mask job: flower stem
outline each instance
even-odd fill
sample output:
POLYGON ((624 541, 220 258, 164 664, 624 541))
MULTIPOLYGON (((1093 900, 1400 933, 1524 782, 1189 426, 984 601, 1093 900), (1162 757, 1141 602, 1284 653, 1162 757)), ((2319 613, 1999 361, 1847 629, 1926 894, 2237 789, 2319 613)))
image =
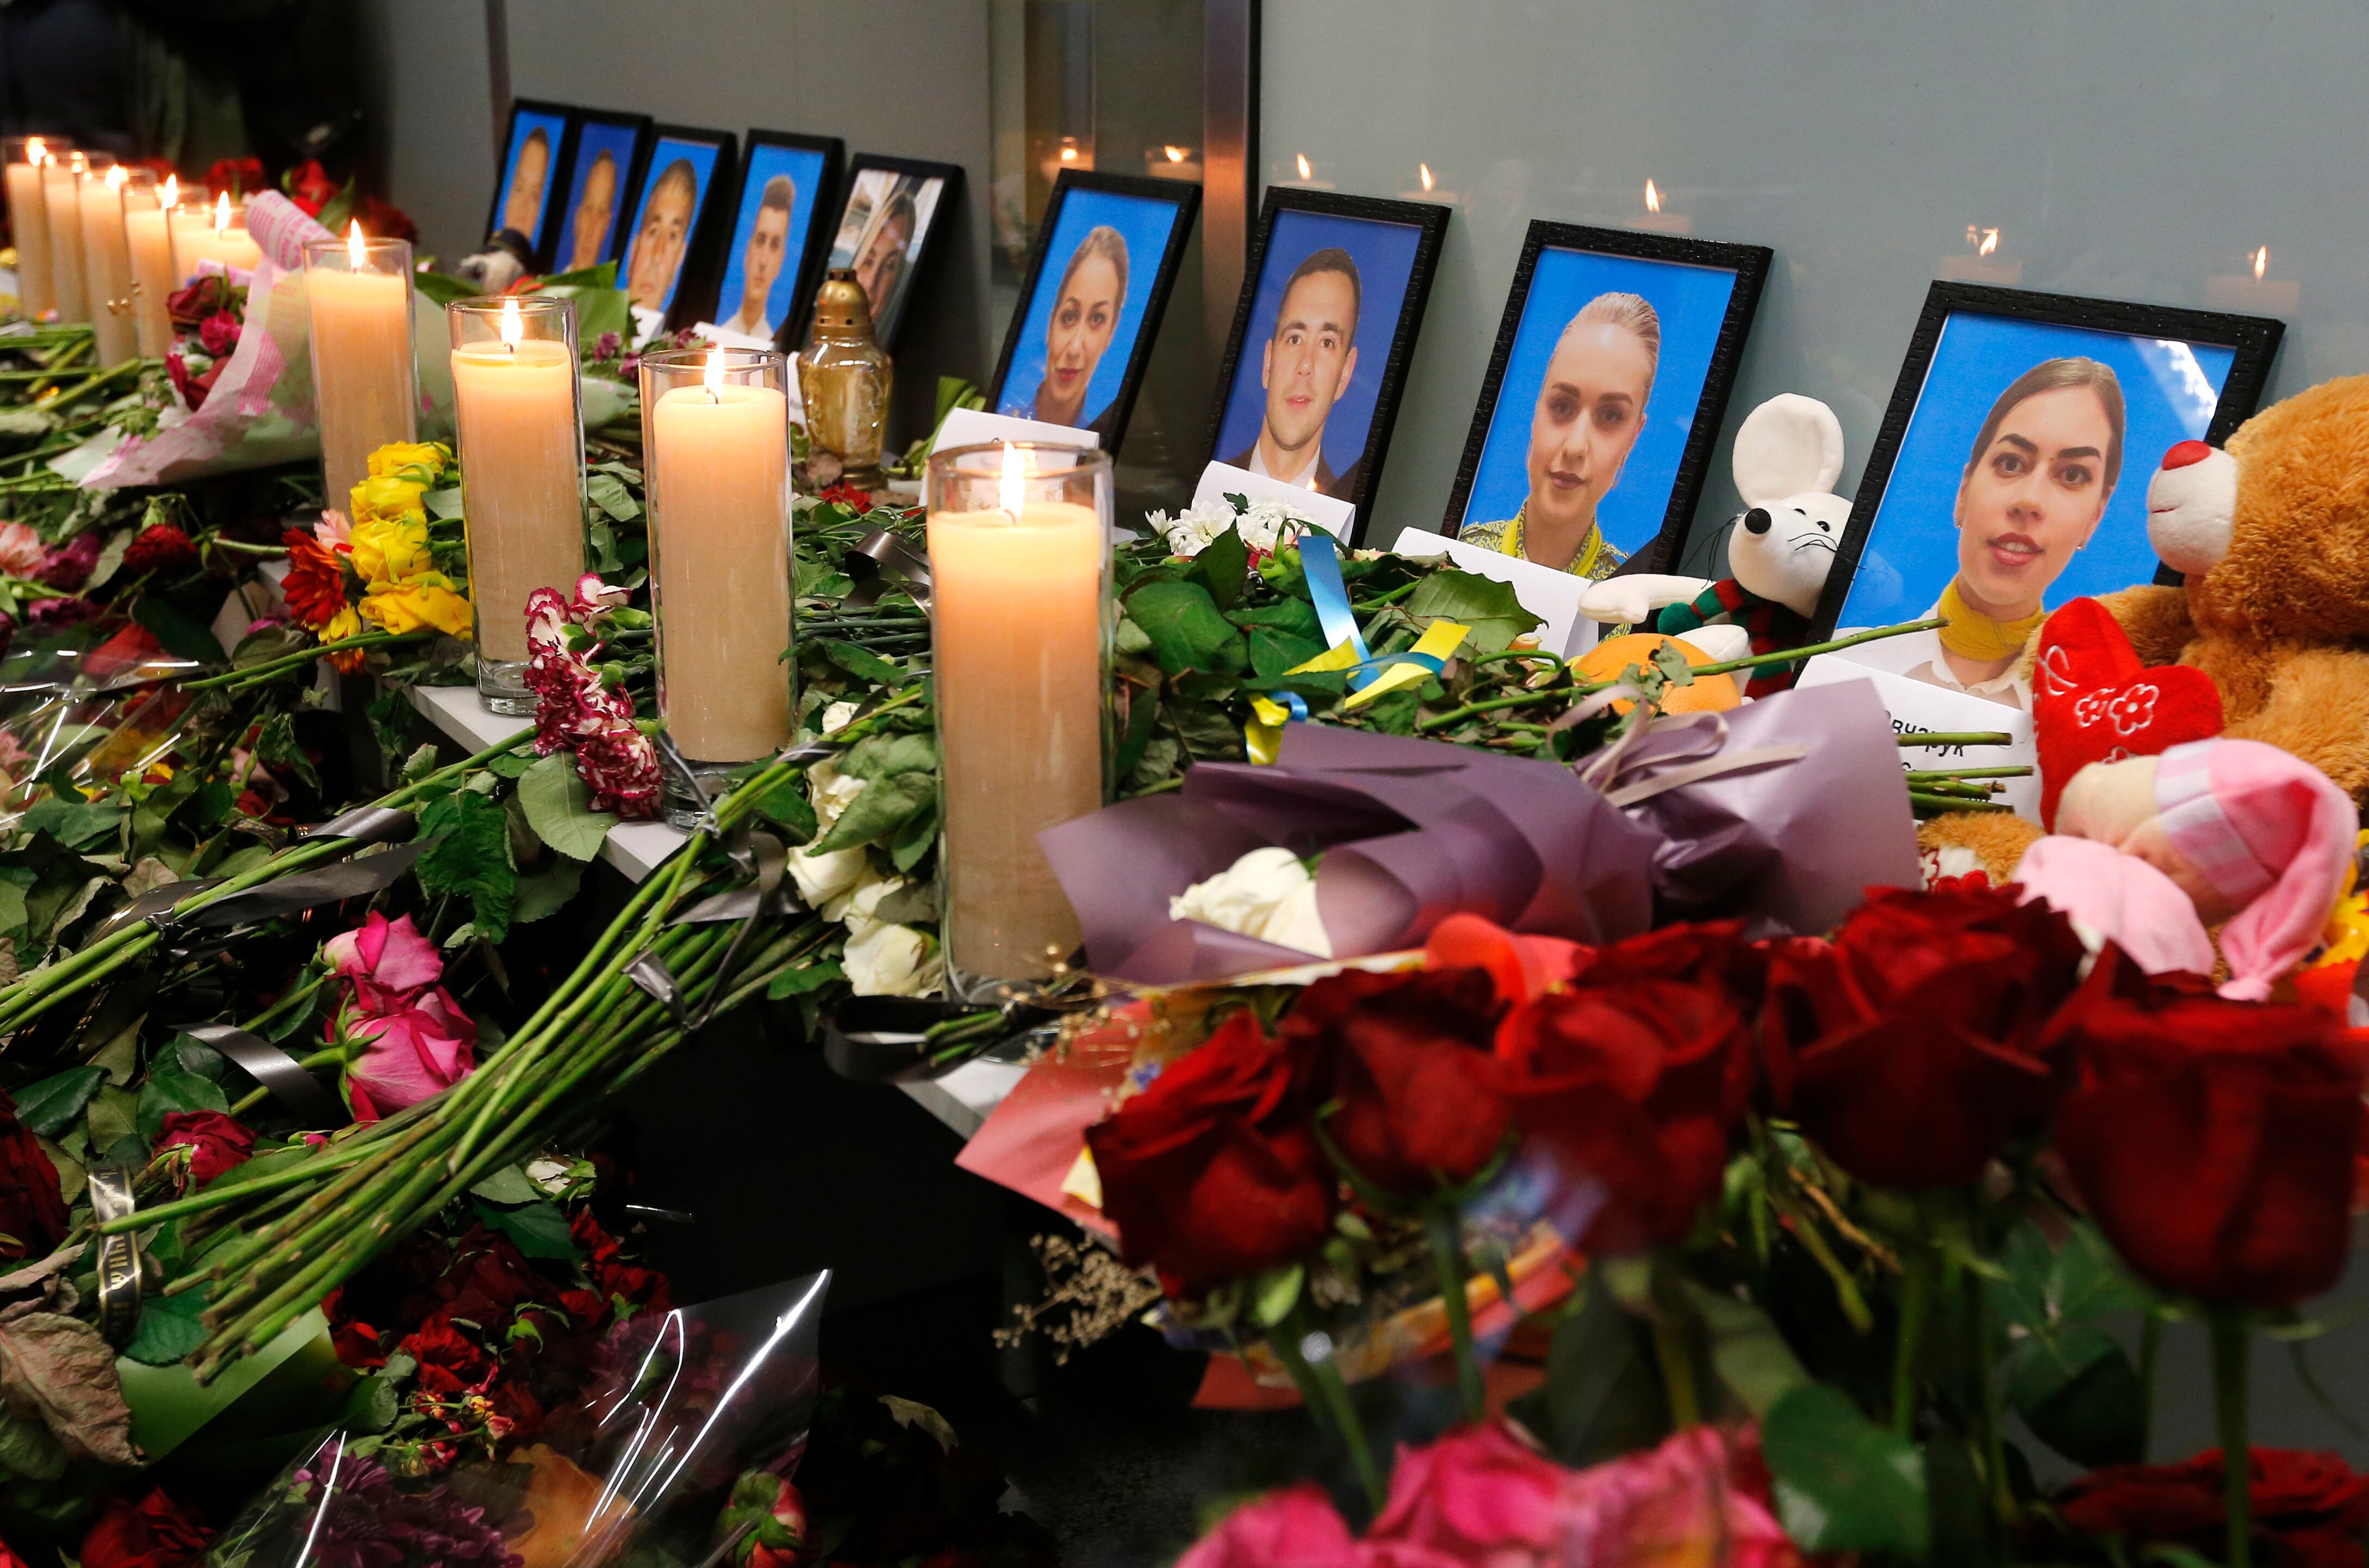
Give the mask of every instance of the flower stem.
POLYGON ((2150 1309, 2143 1313, 2138 1368, 2139 1389, 2139 1447, 2138 1462, 2145 1463, 2151 1449, 2152 1422, 2164 1326, 2163 1319, 2157 1310, 2150 1309))
POLYGON ((1700 1424, 1701 1417, 1694 1374, 1693 1355, 1685 1326, 1657 1310, 1651 1320, 1651 1333, 1655 1355, 1663 1378, 1674 1431, 1682 1433, 1700 1424))
POLYGON ((1458 1385, 1466 1421, 1477 1424, 1486 1417, 1485 1388, 1474 1342, 1467 1284, 1471 1273, 1462 1244, 1459 1215, 1454 1204, 1437 1201, 1428 1207, 1424 1219, 1436 1273, 1457 1368, 1458 1385))
POLYGON ((2012 1528, 2018 1508, 2006 1468, 1999 1423, 1999 1404, 1990 1343, 1991 1339, 1984 1277, 1971 1267, 1963 1272, 1963 1283, 1977 1437, 1994 1512, 2000 1525, 2012 1528))
POLYGON ((1903 1289, 1892 1379, 1893 1427, 1896 1435, 1906 1439, 1914 1436, 1917 1413, 1917 1367, 1926 1319, 1929 1311, 1932 1281, 1929 1261, 1913 1251, 1903 1253, 1903 1289))
POLYGON ((1288 1322, 1267 1334, 1268 1344, 1291 1377, 1311 1415, 1322 1412, 1347 1451, 1371 1508, 1379 1514, 1386 1500, 1382 1482, 1359 1421, 1329 1348, 1317 1365, 1311 1365, 1300 1352, 1300 1316, 1296 1312, 1288 1322))
POLYGON ((1895 742, 1904 749, 1960 747, 1970 746, 1997 746, 2012 744, 2013 737, 2004 732, 1925 732, 1898 733, 1895 742))
POLYGON ((2225 1501, 2227 1527, 2226 1568, 2251 1568, 2250 1452, 2248 1427, 2249 1343, 2244 1321, 2233 1312, 2218 1311, 2211 1319, 2217 1424, 2224 1455, 2225 1501))

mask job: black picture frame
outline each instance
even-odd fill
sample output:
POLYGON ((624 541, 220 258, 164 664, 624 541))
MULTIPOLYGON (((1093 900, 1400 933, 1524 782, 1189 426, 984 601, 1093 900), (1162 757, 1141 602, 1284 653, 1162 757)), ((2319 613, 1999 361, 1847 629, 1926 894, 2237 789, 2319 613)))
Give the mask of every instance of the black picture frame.
POLYGON ((1665 572, 1682 549, 1694 517, 1773 257, 1773 249, 1762 246, 1536 220, 1529 222, 1448 503, 1442 532, 1452 539, 1459 535, 1540 259, 1551 249, 1729 271, 1736 278, 1717 337, 1661 525, 1651 541, 1633 553, 1620 572, 1665 572))
POLYGON ((814 292, 820 281, 832 232, 830 226, 844 200, 845 151, 842 138, 750 128, 743 136, 737 175, 726 203, 720 250, 703 319, 718 322, 724 306, 720 288, 729 269, 738 221, 760 148, 773 147, 819 153, 823 162, 803 249, 794 262, 792 292, 781 323, 772 338, 777 347, 795 348, 810 315, 814 292))
MULTIPOLYGON (((960 165, 860 152, 850 160, 841 189, 839 220, 832 226, 825 269, 841 266, 839 238, 846 233, 853 205, 862 193, 863 176, 876 172, 923 180, 935 179, 941 182, 926 223, 907 242, 905 265, 898 286, 884 309, 881 302, 873 301, 875 337, 884 349, 893 354, 914 293, 931 256, 939 248, 934 240, 962 193, 964 170, 960 165)), ((856 235, 855 249, 862 249, 863 235, 856 235)))
POLYGON ((986 395, 987 407, 1000 407, 1021 339, 1047 267, 1051 243, 1068 197, 1074 191, 1100 191, 1157 201, 1177 209, 1145 301, 1144 312, 1116 393, 1107 409, 1109 431, 1101 447, 1115 455, 1119 450, 1198 211, 1202 193, 1198 184, 1105 172, 1064 168, 1059 173, 1042 219, 1016 303, 986 395))
POLYGON ((1298 212, 1414 228, 1419 232, 1412 269, 1379 380, 1365 445, 1357 460, 1358 476, 1349 498, 1356 509, 1351 539, 1353 544, 1363 539, 1404 388, 1405 380, 1452 209, 1436 203, 1353 195, 1282 186, 1267 187, 1246 261, 1242 287, 1218 373, 1212 409, 1203 450, 1204 462, 1218 461, 1237 370, 1253 316, 1277 220, 1286 213, 1298 212))
MULTIPOLYGON (((2257 410, 2285 327, 2277 319, 2187 308, 2062 295, 1997 286, 1934 280, 1930 284, 1889 404, 1862 475, 1807 642, 1829 640, 1839 621, 1946 326, 1953 315, 1980 315, 2128 336, 2208 344, 2231 350, 2232 361, 2203 440, 2217 445, 2257 410)), ((2180 577, 2158 562, 2157 582, 2178 583, 2180 577)))
POLYGON ((642 143, 630 196, 612 244, 611 258, 619 264, 619 287, 629 288, 624 269, 635 225, 641 214, 646 189, 659 144, 670 140, 715 147, 716 162, 703 191, 676 284, 664 316, 664 328, 671 331, 693 325, 702 318, 714 289, 729 218, 725 193, 739 188, 737 133, 719 129, 654 123, 642 143))
POLYGON ((565 152, 555 185, 561 197, 537 253, 537 266, 547 273, 572 270, 573 256, 571 227, 575 214, 577 174, 589 131, 599 131, 606 141, 621 134, 629 142, 626 157, 618 168, 610 230, 587 267, 615 258, 615 243, 637 189, 641 166, 647 159, 654 122, 648 115, 577 107, 572 112, 565 152))
POLYGON ((571 172, 573 146, 582 111, 572 106, 546 100, 514 98, 496 172, 484 234, 488 242, 502 227, 504 197, 519 146, 521 122, 528 116, 548 117, 560 121, 560 136, 549 145, 549 184, 535 233, 525 236, 540 267, 556 234, 558 214, 564 207, 571 172))

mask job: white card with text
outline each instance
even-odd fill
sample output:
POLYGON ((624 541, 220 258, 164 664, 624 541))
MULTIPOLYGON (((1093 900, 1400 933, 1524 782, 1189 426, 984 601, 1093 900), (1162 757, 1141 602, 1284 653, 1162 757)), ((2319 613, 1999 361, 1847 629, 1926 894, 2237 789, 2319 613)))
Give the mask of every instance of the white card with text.
POLYGON ((2006 791, 1992 797, 2034 822, 2039 821, 2040 784, 2032 717, 2022 709, 1853 661, 1847 653, 1833 653, 1810 658, 1796 680, 1796 686, 1813 686, 1851 680, 1872 681, 1897 733, 2002 732, 2012 738, 2007 746, 1908 748, 1902 749, 1904 769, 1973 768, 2027 765, 2035 769, 2031 775, 2003 780, 2006 791))
POLYGON ((1580 613, 1580 601, 1592 580, 1537 565, 1530 561, 1422 530, 1402 530, 1391 549, 1397 554, 1411 556, 1446 556, 1457 568, 1512 585, 1523 608, 1546 621, 1537 633, 1539 647, 1570 658, 1595 646, 1602 626, 1580 613))
POLYGON ((1221 502, 1227 494, 1242 494, 1249 502, 1274 501, 1288 507, 1339 540, 1348 540, 1355 525, 1356 505, 1343 498, 1323 496, 1307 487, 1212 461, 1206 466, 1194 494, 1193 506, 1221 502))
POLYGON ((948 413, 936 436, 933 451, 948 451, 966 446, 995 442, 1030 442, 1099 450, 1100 435, 1094 431, 987 412, 981 409, 957 408, 948 413))

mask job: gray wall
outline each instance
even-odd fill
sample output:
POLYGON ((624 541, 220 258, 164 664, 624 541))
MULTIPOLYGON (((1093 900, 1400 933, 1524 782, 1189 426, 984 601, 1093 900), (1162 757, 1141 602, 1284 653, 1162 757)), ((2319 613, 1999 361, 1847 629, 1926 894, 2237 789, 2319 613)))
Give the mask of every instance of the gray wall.
POLYGON ((2271 395, 2369 367, 2368 98, 2357 87, 2369 18, 2352 0, 2292 0, 2269 7, 2179 0, 2146 6, 2092 0, 1745 0, 1718 6, 1606 0, 1266 0, 1261 143, 1269 178, 1287 178, 1296 152, 1345 190, 1390 196, 1414 186, 1420 159, 1460 195, 1379 495, 1374 540, 1440 522, 1526 223, 1531 216, 1618 226, 1639 218, 1649 176, 1700 236, 1770 245, 1775 261, 1700 512, 1714 522, 1734 509, 1726 439, 1745 411, 1780 391, 1809 393, 1837 408, 1849 441, 1845 491, 1855 486, 1928 283, 1945 257, 1966 255, 1966 224, 1997 228, 2028 288, 2186 305, 2207 304, 2206 279, 2244 272, 2248 252, 2268 244, 2271 279, 2299 283, 2299 306, 2261 310, 2291 323, 2271 395))

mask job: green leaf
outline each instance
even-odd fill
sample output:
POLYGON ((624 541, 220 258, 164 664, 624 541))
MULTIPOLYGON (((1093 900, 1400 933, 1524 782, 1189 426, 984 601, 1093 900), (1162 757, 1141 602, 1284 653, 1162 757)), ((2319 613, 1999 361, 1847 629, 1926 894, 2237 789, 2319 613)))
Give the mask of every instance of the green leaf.
POLYGON ((1827 1384, 1809 1384, 1784 1395, 1762 1421, 1762 1448, 1772 1476, 1780 1519, 1791 1539, 1807 1552, 1882 1551, 1921 1557, 1928 1549, 1930 1533, 1923 1456, 1914 1445, 1869 1421, 1844 1392, 1827 1384))
POLYGON ((474 921, 489 941, 498 943, 508 933, 517 878, 504 807, 486 795, 464 789, 434 801, 420 815, 420 833, 432 841, 415 865, 422 887, 429 893, 464 897, 471 901, 474 921))
POLYGON ((488 1226, 505 1234, 529 1257, 573 1261, 578 1255, 566 1216, 555 1204, 540 1200, 517 1208, 497 1208, 485 1204, 474 1205, 478 1215, 488 1226))
POLYGON ((2053 1335, 2029 1335, 2018 1343, 2007 1365, 2007 1400, 2037 1437, 2086 1469, 2139 1459, 2143 1448, 2142 1391, 2136 1369, 2118 1342, 2095 1324, 2077 1324, 2053 1335))
POLYGON ((1687 1299, 1708 1330, 1713 1368, 1720 1379, 1757 1416, 1765 1417, 1781 1397, 1811 1382, 1809 1375, 1772 1322, 1758 1309, 1728 1294, 1711 1291, 1689 1280, 1683 1282, 1687 1299))
POLYGON ((642 515, 642 507, 621 479, 612 473, 593 471, 587 481, 587 497, 590 503, 617 522, 632 522, 642 515))
POLYGON ((838 771, 845 776, 875 781, 899 774, 921 773, 933 773, 938 763, 934 739, 923 733, 892 733, 870 736, 853 745, 839 765, 838 771))
POLYGON ((292 715, 287 711, 272 714, 260 727, 254 750, 257 757, 269 768, 291 773, 316 790, 322 785, 318 773, 298 742, 293 731, 292 715))
POLYGON ((107 1073, 101 1066, 77 1067, 38 1082, 17 1093, 17 1108, 19 1120, 38 1135, 54 1139, 77 1117, 107 1073))
POLYGON ((456 300, 474 297, 479 293, 478 289, 464 280, 431 270, 415 273, 414 280, 416 291, 439 305, 448 304, 456 300))
POLYGON ((1535 1413, 1545 1424, 1539 1434, 1563 1463, 1582 1467, 1658 1443, 1671 1429, 1667 1402, 1651 1351, 1648 1326, 1621 1308, 1610 1289, 1591 1280, 1583 1301, 1558 1321, 1549 1349, 1544 1385, 1535 1413))
POLYGON ((1544 621, 1523 609, 1511 584, 1452 569, 1441 569, 1424 578, 1403 603, 1406 613, 1423 623, 1442 617, 1471 628, 1466 646, 1473 651, 1485 654, 1505 651, 1515 638, 1542 626, 1544 621))
POLYGON ((829 832, 807 852, 818 855, 870 843, 903 826, 936 803, 938 784, 934 773, 910 772, 874 780, 854 796, 829 832))
POLYGON ((1271 1329, 1282 1323, 1299 1300, 1305 1280, 1305 1265, 1296 1263, 1285 1267, 1268 1270, 1252 1279, 1252 1315, 1260 1327, 1271 1329))
POLYGON ((589 862, 599 852, 609 830, 619 822, 615 814, 591 808, 589 786, 581 779, 573 755, 561 751, 539 760, 520 777, 516 792, 529 825, 545 844, 578 862, 589 862))
POLYGON ((133 1336, 121 1351, 125 1356, 150 1366, 166 1366, 181 1361, 204 1342, 208 1332, 199 1316, 204 1309, 203 1292, 191 1290, 176 1296, 155 1295, 143 1299, 133 1336))
POLYGON ((139 1094, 137 1115, 139 1130, 143 1137, 153 1139, 161 1130, 164 1118, 169 1114, 208 1110, 227 1113, 229 1105, 222 1089, 213 1082, 196 1073, 175 1070, 154 1071, 139 1094))
POLYGON ((153 591, 143 594, 130 606, 132 619, 156 637, 166 650, 180 658, 215 664, 223 663, 228 658, 208 625, 153 591))
POLYGON ((0 1471, 32 1482, 54 1482, 63 1475, 70 1462, 63 1447, 40 1421, 0 1414, 0 1471))
POLYGON ((1232 525, 1224 533, 1213 539, 1195 556, 1189 576, 1205 589, 1214 604, 1221 612, 1232 607, 1240 599, 1245 588, 1249 563, 1249 551, 1240 533, 1239 525, 1232 525))
POLYGON ((518 901, 510 907, 510 922, 514 925, 531 925, 540 920, 546 920, 567 907, 584 887, 584 862, 562 857, 537 871, 532 871, 518 879, 518 901))
POLYGON ((488 771, 499 778, 515 779, 529 772, 538 761, 547 759, 537 759, 530 754, 512 752, 495 757, 486 765, 488 771))
POLYGON ((851 675, 875 685, 895 685, 902 680, 902 674, 898 666, 872 652, 854 644, 834 639, 818 639, 816 646, 829 659, 851 675))
POLYGON ((499 1206, 511 1207, 541 1201, 545 1196, 525 1174, 521 1167, 511 1165, 498 1169, 468 1188, 471 1195, 499 1206))
POLYGON ((804 775, 794 775, 779 782, 754 802, 756 810, 769 820, 784 830, 794 844, 803 844, 810 841, 818 830, 818 821, 809 798, 804 775))
POLYGON ((827 961, 783 971, 770 982, 767 989, 768 998, 776 1000, 810 993, 845 978, 842 967, 837 961, 827 961))
POLYGON ((1149 638, 1152 657, 1165 673, 1173 676, 1196 670, 1238 675, 1249 666, 1248 646, 1243 635, 1222 615, 1206 587, 1197 582, 1155 579, 1139 585, 1127 599, 1127 612, 1149 638))
POLYGON ((53 796, 36 802, 13 825, 25 832, 46 830, 62 844, 76 851, 91 849, 113 835, 129 810, 120 805, 65 801, 53 796))

